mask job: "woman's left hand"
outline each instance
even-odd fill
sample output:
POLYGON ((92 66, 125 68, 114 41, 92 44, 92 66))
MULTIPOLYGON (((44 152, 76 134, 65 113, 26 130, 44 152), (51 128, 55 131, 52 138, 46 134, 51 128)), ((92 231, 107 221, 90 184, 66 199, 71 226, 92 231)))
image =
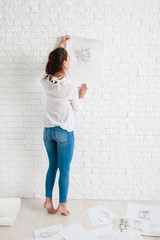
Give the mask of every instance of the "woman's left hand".
POLYGON ((66 36, 63 36, 61 41, 59 45, 59 47, 63 47, 70 38, 67 34, 66 36))

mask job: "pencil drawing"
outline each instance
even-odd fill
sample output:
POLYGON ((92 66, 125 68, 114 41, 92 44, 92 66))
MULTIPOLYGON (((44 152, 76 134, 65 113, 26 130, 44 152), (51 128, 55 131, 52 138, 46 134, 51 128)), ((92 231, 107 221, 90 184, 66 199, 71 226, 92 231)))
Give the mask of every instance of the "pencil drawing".
POLYGON ((103 222, 107 219, 111 219, 111 214, 106 211, 102 210, 99 211, 101 212, 99 212, 97 217, 99 221, 103 222))
POLYGON ((81 64, 89 62, 89 61, 91 57, 91 49, 86 47, 81 47, 83 48, 77 49, 74 50, 74 54, 76 58, 76 64, 81 64))
POLYGON ((138 220, 134 220, 133 223, 133 229, 143 232, 143 223, 142 222, 138 220))
POLYGON ((118 225, 118 227, 121 233, 122 232, 127 231, 130 226, 130 225, 127 219, 120 219, 118 225))
POLYGON ((53 237, 59 233, 59 230, 56 231, 52 232, 45 231, 47 232, 44 232, 37 235, 37 238, 49 238, 53 237))
POLYGON ((150 216, 150 212, 147 210, 139 210, 139 220, 134 220, 133 223, 133 229, 140 231, 142 234, 146 225, 147 226, 149 227, 149 233, 152 234, 158 234, 159 236, 160 232, 160 224, 156 224, 152 223, 150 216))
POLYGON ((151 220, 150 217, 150 212, 147 210, 139 210, 139 218, 142 219, 151 220))

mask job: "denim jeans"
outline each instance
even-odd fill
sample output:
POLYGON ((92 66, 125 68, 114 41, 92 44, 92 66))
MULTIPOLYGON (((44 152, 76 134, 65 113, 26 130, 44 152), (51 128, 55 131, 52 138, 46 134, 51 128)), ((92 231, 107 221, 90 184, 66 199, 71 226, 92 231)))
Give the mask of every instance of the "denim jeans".
POLYGON ((67 197, 69 185, 69 177, 70 165, 72 158, 74 150, 74 131, 68 132, 69 131, 63 129, 59 126, 54 126, 56 127, 50 127, 48 128, 44 127, 43 134, 43 141, 45 146, 49 161, 49 167, 46 176, 45 186, 46 196, 47 197, 51 198, 54 185, 56 177, 57 170, 59 169, 59 179, 58 183, 59 189, 59 203, 63 203, 67 201, 67 197))

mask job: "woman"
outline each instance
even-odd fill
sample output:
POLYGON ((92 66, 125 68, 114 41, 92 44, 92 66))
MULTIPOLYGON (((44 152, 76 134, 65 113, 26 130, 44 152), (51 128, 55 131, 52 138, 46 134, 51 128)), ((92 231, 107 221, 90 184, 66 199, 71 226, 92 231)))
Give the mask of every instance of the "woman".
POLYGON ((69 81, 66 77, 66 72, 70 67, 71 59, 70 61, 70 56, 63 46, 65 46, 67 41, 71 38, 68 36, 64 36, 61 41, 58 47, 49 54, 48 62, 45 70, 47 75, 41 79, 41 83, 46 92, 47 98, 47 109, 46 116, 44 122, 43 139, 49 161, 49 167, 46 176, 45 186, 46 194, 46 199, 44 205, 48 212, 53 214, 57 212, 67 216, 70 212, 68 211, 66 206, 69 183, 69 175, 70 165, 72 158, 74 150, 74 130, 75 126, 74 117, 74 111, 80 111, 83 105, 83 99, 86 93, 87 89, 86 84, 82 84, 78 94, 78 89, 75 84, 69 81), (60 173, 58 182, 59 188, 59 206, 55 209, 52 202, 52 193, 55 181, 56 175, 58 168, 60 173))

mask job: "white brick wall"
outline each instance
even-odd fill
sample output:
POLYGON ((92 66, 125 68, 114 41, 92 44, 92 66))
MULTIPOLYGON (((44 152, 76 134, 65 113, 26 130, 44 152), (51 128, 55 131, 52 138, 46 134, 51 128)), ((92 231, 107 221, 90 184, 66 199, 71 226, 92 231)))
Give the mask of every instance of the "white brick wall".
MULTIPOLYGON (((40 198, 45 196, 44 184, 49 161, 42 141, 43 121, 45 113, 46 99, 44 91, 40 85, 39 80, 44 71, 48 55, 56 46, 62 35, 70 35, 105 40, 105 46, 103 72, 103 88, 89 89, 85 97, 83 111, 75 113, 76 120, 74 157, 71 164, 69 198, 128 200, 160 200, 160 85, 159 81, 160 75, 160 0, 154 0, 85 0, 67 0, 63 1, 55 0, 11 0, 0 0, 0 17, 1 24, 0 33, 1 38, 0 63, 0 117, 0 197, 17 197, 40 198)), ((58 174, 53 197, 58 198, 58 174)))

